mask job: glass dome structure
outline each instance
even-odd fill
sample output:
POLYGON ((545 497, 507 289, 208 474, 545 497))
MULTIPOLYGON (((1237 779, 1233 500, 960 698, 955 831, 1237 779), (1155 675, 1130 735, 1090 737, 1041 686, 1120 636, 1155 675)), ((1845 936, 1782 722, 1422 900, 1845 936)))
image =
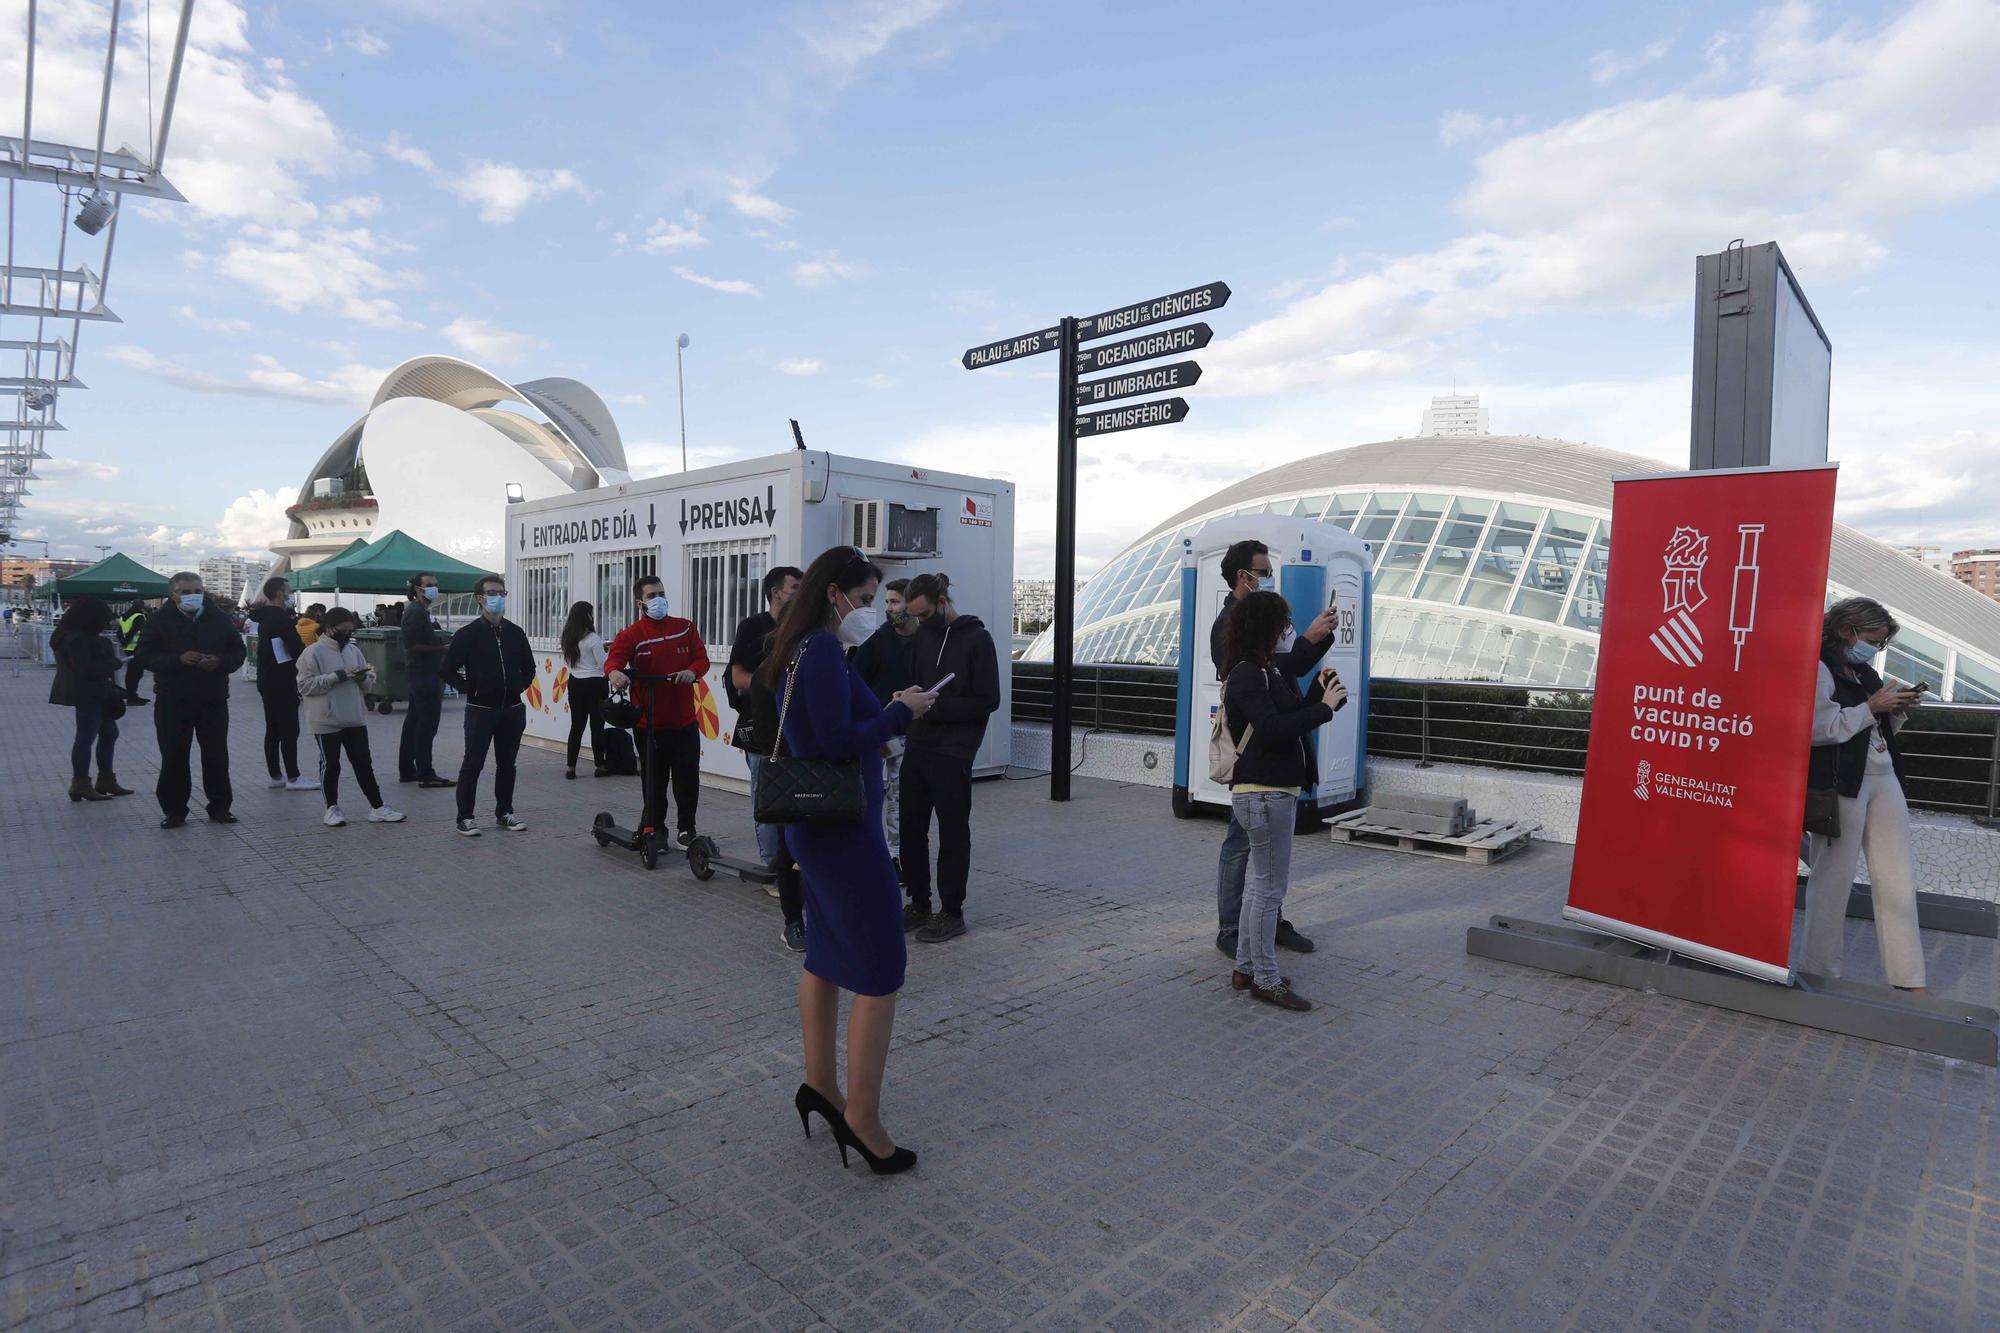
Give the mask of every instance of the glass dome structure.
MULTIPOLYGON (((1173 515, 1112 559, 1079 592, 1075 655, 1080 662, 1176 665, 1179 659, 1180 542, 1212 519, 1262 513, 1316 518, 1359 535, 1374 551, 1373 669, 1377 676, 1587 687, 1594 677, 1610 532, 1613 477, 1672 471, 1655 460, 1568 442, 1521 436, 1462 435, 1384 441, 1298 460, 1249 478, 1173 515)), ((1887 671, 1906 680, 1927 680, 1941 699, 2000 704, 2000 606, 1880 542, 1836 525, 1828 598, 1863 592, 1888 604, 1905 627, 1889 652, 1887 671)), ((1045 631, 1024 651, 1023 660, 1049 660, 1052 642, 1045 631)))

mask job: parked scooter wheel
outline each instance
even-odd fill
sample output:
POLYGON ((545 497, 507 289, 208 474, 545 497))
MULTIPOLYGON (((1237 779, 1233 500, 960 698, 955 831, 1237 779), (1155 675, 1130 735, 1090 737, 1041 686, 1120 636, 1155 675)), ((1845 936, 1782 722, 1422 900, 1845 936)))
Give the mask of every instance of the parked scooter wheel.
POLYGON ((697 836, 687 847, 687 857, 690 869, 697 880, 707 881, 713 878, 715 870, 710 860, 717 850, 714 844, 705 836, 697 836))
POLYGON ((611 813, 607 811, 601 811, 593 817, 592 834, 598 846, 603 847, 608 847, 611 840, 607 830, 613 826, 615 822, 611 813))
POLYGON ((640 849, 640 856, 643 867, 649 871, 656 869, 659 861, 659 849, 652 835, 642 835, 642 845, 640 849))

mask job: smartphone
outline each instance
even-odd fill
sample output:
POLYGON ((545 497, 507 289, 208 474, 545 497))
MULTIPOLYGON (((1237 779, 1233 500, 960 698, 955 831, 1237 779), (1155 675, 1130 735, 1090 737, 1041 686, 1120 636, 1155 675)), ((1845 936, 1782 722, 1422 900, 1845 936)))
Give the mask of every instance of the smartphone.
POLYGON ((955 678, 955 673, 947 673, 925 691, 934 695, 940 691, 955 678))
POLYGON ((1931 690, 1928 682, 1920 680, 1912 685, 1906 686, 1905 689, 1918 694, 1922 694, 1931 690))

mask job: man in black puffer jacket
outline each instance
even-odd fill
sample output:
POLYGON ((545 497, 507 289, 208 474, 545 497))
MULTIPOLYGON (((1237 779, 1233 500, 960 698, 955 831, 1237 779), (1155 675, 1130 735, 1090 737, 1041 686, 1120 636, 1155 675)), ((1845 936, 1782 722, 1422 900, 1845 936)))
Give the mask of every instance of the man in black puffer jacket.
POLYGON ((205 596, 201 575, 185 571, 171 576, 167 601, 147 620, 137 654, 155 677, 155 720, 161 766, 156 792, 162 812, 161 828, 174 829, 185 824, 192 789, 191 750, 198 740, 201 749, 202 783, 208 817, 212 823, 235 823, 227 749, 229 676, 244 666, 245 644, 224 607, 205 596))
POLYGON ((534 655, 524 631, 504 615, 507 599, 504 579, 489 574, 476 581, 473 593, 481 614, 454 633, 438 675, 465 697, 464 752, 457 783, 457 832, 470 838, 481 835, 473 814, 478 784, 489 747, 494 754, 496 769, 495 792, 496 826, 509 831, 524 831, 527 825, 515 816, 513 804, 517 757, 526 724, 526 706, 520 697, 536 679, 534 655))
POLYGON ((923 943, 941 942, 965 933, 963 910, 970 865, 971 769, 990 716, 1000 705, 1000 683, 996 649, 991 636, 977 617, 958 613, 952 603, 947 575, 923 574, 909 581, 905 595, 907 611, 921 621, 914 650, 915 685, 938 694, 932 709, 910 726, 900 780, 901 860, 908 897, 903 925, 923 943), (937 876, 941 910, 933 915, 930 909, 929 825, 934 811, 938 822, 937 876))

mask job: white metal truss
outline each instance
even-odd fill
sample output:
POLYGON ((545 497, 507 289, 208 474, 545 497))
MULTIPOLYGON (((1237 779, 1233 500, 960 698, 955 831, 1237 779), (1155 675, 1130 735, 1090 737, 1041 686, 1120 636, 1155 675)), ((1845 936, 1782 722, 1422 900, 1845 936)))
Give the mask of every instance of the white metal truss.
POLYGON ((0 180, 6 181, 4 254, 0 254, 0 399, 15 398, 16 410, 0 409, 0 545, 6 544, 34 479, 34 461, 49 458, 43 436, 66 429, 56 419, 57 402, 67 393, 88 387, 74 373, 82 324, 121 322, 104 302, 125 194, 183 203, 184 197, 162 176, 195 0, 181 0, 156 128, 150 98, 153 55, 150 0, 132 0, 131 10, 145 6, 149 146, 106 146, 121 23, 128 7, 126 0, 110 0, 94 143, 83 146, 35 137, 38 0, 27 0, 22 46, 24 74, 19 134, 0 135, 0 180), (26 254, 19 219, 24 210, 53 210, 57 223, 55 254, 26 254), (33 322, 31 337, 6 324, 14 319, 33 322), (82 253, 101 245, 94 258, 82 253))

